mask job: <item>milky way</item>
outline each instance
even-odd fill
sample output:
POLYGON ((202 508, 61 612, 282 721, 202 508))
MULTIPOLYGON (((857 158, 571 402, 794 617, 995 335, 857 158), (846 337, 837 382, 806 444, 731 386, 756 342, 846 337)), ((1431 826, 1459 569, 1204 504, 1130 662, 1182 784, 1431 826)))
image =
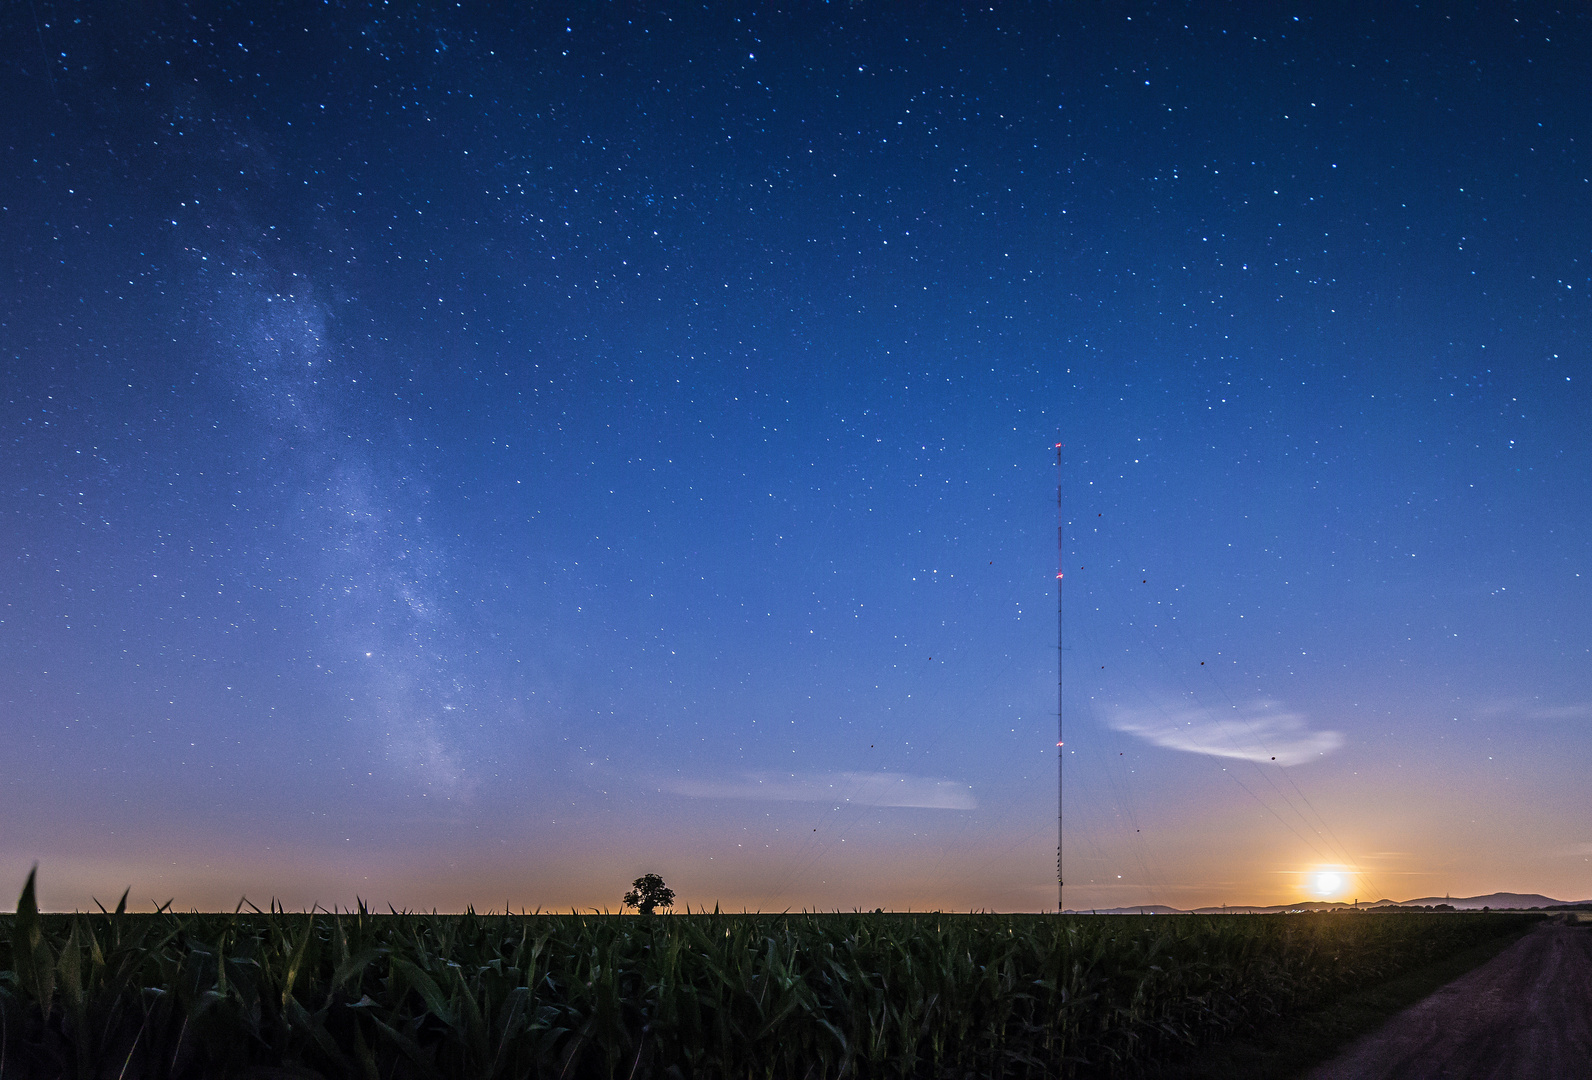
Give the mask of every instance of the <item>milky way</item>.
POLYGON ((657 871, 692 905, 1044 909, 1055 904, 1057 487, 1062 496, 1068 904, 1285 902, 1330 872, 1363 897, 1525 891, 1592 896, 1585 775, 1592 758, 1588 342, 1592 209, 1587 16, 1537 4, 1466 12, 1382 5, 1241 11, 1083 6, 907 13, 880 5, 521 12, 74 6, 41 1, 0 10, 5 149, 0 185, 0 555, 0 864, 17 886, 36 861, 45 902, 66 908, 113 894, 229 908, 238 898, 447 907, 615 905, 626 881, 657 871))

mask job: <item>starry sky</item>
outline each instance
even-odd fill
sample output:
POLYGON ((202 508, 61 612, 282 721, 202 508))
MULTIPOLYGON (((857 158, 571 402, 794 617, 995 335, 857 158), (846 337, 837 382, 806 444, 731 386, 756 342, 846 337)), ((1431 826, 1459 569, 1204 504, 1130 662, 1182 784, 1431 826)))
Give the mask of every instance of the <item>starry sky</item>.
POLYGON ((32 0, 0 8, 0 559, 0 888, 16 888, 37 862, 42 904, 226 908, 250 900, 449 909, 615 907, 630 878, 656 871, 693 907, 1055 909, 1057 754, 1064 757, 1066 905, 1289 903, 1334 869, 1342 900, 1532 890, 1568 900, 1592 896, 1592 364, 1591 18, 1579 6, 1355 4, 690 5, 82 4, 32 0), (1057 557, 1063 561, 1063 747, 1057 750, 1057 557))

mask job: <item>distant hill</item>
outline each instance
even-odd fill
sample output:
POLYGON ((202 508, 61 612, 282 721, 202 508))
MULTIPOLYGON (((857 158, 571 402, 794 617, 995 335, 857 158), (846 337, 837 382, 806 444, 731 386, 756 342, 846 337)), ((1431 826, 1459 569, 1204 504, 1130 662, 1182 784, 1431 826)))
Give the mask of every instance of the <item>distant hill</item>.
POLYGON ((1231 905, 1196 909, 1190 913, 1201 914, 1258 914, 1309 911, 1323 911, 1349 908, 1352 905, 1334 902, 1302 901, 1292 904, 1269 906, 1235 906, 1231 905))
POLYGON ((1495 909, 1528 909, 1554 906, 1569 903, 1537 894, 1495 893, 1480 896, 1459 898, 1445 897, 1428 897, 1398 902, 1386 900, 1380 900, 1371 905, 1360 905, 1374 907, 1396 904, 1400 906, 1427 906, 1445 903, 1462 910, 1479 910, 1484 907, 1495 909))
MULTIPOLYGON (((1525 910, 1555 907, 1592 906, 1592 901, 1566 902, 1538 894, 1494 893, 1472 897, 1426 897, 1403 901, 1381 900, 1357 904, 1359 910, 1390 907, 1427 907, 1446 904, 1458 910, 1505 909, 1525 910)), ((1302 901, 1294 904, 1267 906, 1230 905, 1186 910, 1158 904, 1125 906, 1103 909, 1067 909, 1069 914, 1167 915, 1174 914, 1258 914, 1311 911, 1344 910, 1356 905, 1338 902, 1302 901)))

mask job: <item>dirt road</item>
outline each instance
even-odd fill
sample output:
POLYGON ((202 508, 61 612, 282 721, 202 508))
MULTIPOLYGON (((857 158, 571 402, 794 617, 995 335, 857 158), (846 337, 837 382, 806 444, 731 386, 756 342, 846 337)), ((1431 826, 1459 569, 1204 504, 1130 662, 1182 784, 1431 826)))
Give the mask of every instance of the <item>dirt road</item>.
POLYGON ((1339 1057, 1306 1074, 1306 1080, 1581 1080, 1592 1078, 1592 929, 1556 923, 1544 924, 1489 961, 1396 1016, 1381 1029, 1356 1041, 1339 1057))

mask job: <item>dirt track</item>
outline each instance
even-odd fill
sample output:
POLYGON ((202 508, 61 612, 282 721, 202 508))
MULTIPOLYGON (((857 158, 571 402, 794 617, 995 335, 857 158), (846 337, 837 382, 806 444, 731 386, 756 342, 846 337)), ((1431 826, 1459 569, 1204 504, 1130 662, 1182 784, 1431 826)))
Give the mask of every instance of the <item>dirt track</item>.
POLYGON ((1381 1029, 1353 1043, 1342 1055, 1306 1074, 1306 1080, 1582 1080, 1592 1077, 1592 928, 1577 928, 1557 922, 1543 925, 1488 961, 1393 1018, 1381 1029))

